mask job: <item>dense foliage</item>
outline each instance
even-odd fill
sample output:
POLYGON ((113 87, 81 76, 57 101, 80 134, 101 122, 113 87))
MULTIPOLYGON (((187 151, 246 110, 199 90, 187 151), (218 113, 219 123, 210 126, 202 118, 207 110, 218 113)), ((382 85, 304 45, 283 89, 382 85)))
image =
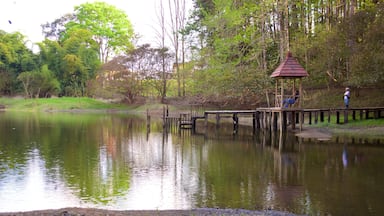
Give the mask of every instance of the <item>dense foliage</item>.
POLYGON ((190 32, 201 38, 201 43, 197 45, 200 52, 199 60, 203 69, 196 73, 197 88, 213 93, 242 95, 251 91, 256 93, 270 86, 269 76, 286 54, 289 49, 310 74, 310 78, 305 83, 312 86, 342 86, 348 85, 358 87, 370 85, 377 85, 383 82, 384 63, 383 59, 384 43, 383 39, 384 17, 384 3, 380 1, 367 1, 353 0, 349 1, 331 0, 323 1, 311 0, 307 1, 241 0, 195 0, 193 21, 190 26, 190 32))
POLYGON ((26 45, 26 39, 19 33, 12 33, 0 32, 0 71, 1 75, 0 86, 0 90, 2 94, 12 94, 24 92, 25 97, 48 97, 52 95, 73 96, 84 96, 88 95, 88 82, 95 78, 100 65, 110 59, 112 54, 117 54, 132 48, 133 28, 125 13, 111 5, 101 2, 87 3, 74 7, 74 14, 67 14, 50 23, 42 25, 43 32, 46 38, 45 40, 37 44, 40 49, 40 53, 33 53, 26 45))
MULTIPOLYGON (((52 22, 42 25, 46 40, 39 44, 40 52, 36 55, 26 48, 25 39, 21 34, 0 32, 0 90, 2 94, 10 94, 23 91, 27 97, 44 97, 55 94, 79 96, 99 94, 101 89, 108 92, 111 97, 117 94, 123 94, 125 98, 132 102, 137 96, 159 96, 163 98, 174 95, 214 97, 255 98, 271 91, 274 87, 273 81, 269 76, 290 50, 310 75, 303 83, 308 87, 316 88, 350 86, 355 87, 380 86, 384 81, 384 2, 380 0, 256 0, 194 0, 194 6, 188 22, 175 29, 166 29, 164 24, 161 31, 169 31, 174 44, 178 40, 184 46, 175 46, 171 53, 165 46, 152 48, 148 45, 132 47, 134 33, 128 18, 122 11, 104 3, 88 3, 75 7, 73 14, 67 14, 52 22), (107 74, 119 74, 119 79, 110 80, 107 74), (189 61, 183 61, 187 55, 189 61)), ((171 13, 171 20, 180 20, 182 12, 171 13)), ((174 6, 178 0, 174 0, 174 6)))

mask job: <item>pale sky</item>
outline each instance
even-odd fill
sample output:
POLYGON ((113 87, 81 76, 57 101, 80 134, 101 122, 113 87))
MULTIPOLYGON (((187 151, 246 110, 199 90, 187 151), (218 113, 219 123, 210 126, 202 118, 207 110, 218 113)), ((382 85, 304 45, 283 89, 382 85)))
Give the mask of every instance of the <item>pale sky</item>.
MULTIPOLYGON (((74 12, 74 6, 76 6, 86 2, 95 2, 95 0, 1 0, 0 7, 0 29, 9 33, 19 31, 34 43, 42 41, 44 39, 41 33, 41 29, 40 25, 47 22, 51 22, 65 14, 74 12), (9 24, 9 19, 13 23, 9 24)), ((99 0, 115 6, 119 9, 125 11, 134 28, 134 31, 142 36, 139 42, 140 44, 149 43, 154 46, 157 45, 156 30, 158 23, 156 7, 156 2, 162 1, 169 2, 165 0, 99 0)), ((191 4, 192 0, 187 0, 187 4, 191 4)))

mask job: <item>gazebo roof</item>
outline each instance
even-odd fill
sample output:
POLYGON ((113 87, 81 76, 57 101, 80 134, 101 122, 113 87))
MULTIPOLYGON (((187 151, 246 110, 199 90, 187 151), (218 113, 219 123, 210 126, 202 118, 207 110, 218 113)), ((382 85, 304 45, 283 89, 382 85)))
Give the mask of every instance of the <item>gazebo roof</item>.
POLYGON ((286 78, 293 78, 304 77, 309 76, 305 69, 300 65, 294 57, 293 58, 291 52, 288 52, 286 59, 280 64, 270 76, 270 77, 275 78, 281 78, 279 77, 286 78))

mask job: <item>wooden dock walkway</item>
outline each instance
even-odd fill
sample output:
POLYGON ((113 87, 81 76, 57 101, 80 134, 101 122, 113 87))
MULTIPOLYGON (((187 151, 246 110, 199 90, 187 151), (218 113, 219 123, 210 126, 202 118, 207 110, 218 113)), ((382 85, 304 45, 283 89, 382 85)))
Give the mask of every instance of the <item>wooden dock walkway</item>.
POLYGON ((352 121, 359 120, 384 118, 383 111, 384 113, 384 107, 374 107, 352 108, 347 109, 341 108, 336 109, 332 108, 309 109, 287 108, 273 108, 258 108, 254 110, 214 110, 204 111, 204 115, 200 115, 189 113, 181 113, 178 118, 172 117, 174 118, 167 117, 169 120, 178 124, 179 129, 189 129, 196 130, 196 120, 204 120, 204 125, 207 126, 210 116, 214 115, 216 120, 216 125, 220 126, 220 120, 224 118, 230 118, 232 119, 234 131, 237 131, 239 123, 239 117, 245 117, 252 118, 252 122, 253 130, 261 129, 265 129, 285 131, 290 127, 295 130, 297 125, 301 131, 303 124, 316 124, 320 122, 324 122, 340 124, 345 124, 352 120, 352 121))

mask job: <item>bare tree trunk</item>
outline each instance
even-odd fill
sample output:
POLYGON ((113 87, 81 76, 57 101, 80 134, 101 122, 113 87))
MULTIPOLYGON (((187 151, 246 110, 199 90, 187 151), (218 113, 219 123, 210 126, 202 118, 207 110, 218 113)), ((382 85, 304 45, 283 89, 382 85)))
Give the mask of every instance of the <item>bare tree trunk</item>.
POLYGON ((181 96, 181 83, 180 79, 179 62, 179 29, 180 31, 179 22, 179 18, 180 20, 179 13, 179 9, 180 11, 179 5, 179 1, 177 0, 173 0, 173 2, 170 0, 168 1, 169 5, 169 8, 171 24, 171 33, 170 37, 173 44, 173 46, 175 54, 175 60, 174 67, 176 71, 177 82, 178 96, 181 96))
MULTIPOLYGON (((185 45, 185 35, 183 32, 181 35, 181 45, 182 63, 182 96, 186 96, 185 76, 186 71, 185 70, 185 52, 186 54, 185 45)), ((185 0, 181 0, 181 9, 179 15, 180 13, 180 27, 182 31, 185 26, 186 14, 186 5, 185 0)))
POLYGON ((181 43, 181 48, 180 47, 180 33, 185 26, 186 14, 186 5, 185 0, 168 0, 169 4, 170 17, 171 25, 171 33, 170 37, 173 44, 175 55, 175 67, 177 79, 178 91, 178 96, 185 95, 185 77, 181 74, 180 69, 180 49, 181 51, 181 58, 183 69, 185 65, 185 56, 184 37, 182 34, 181 43))
POLYGON ((284 24, 285 28, 285 35, 286 33, 285 38, 286 42, 285 44, 284 57, 286 53, 286 52, 290 50, 290 44, 289 27, 289 10, 288 6, 289 8, 288 0, 285 0, 285 5, 284 16, 285 26, 284 24))
POLYGON ((161 58, 162 64, 162 83, 161 100, 162 104, 164 102, 167 92, 167 85, 166 66, 165 46, 166 29, 165 20, 164 10, 163 1, 159 1, 160 3, 159 8, 159 12, 157 15, 160 27, 160 32, 158 32, 158 36, 160 41, 160 46, 162 50, 161 58))
POLYGON ((266 38, 268 37, 267 32, 268 32, 267 25, 266 16, 267 18, 266 11, 263 9, 266 7, 261 7, 261 17, 260 24, 262 45, 261 58, 261 68, 264 74, 265 73, 267 72, 267 42, 266 38))
POLYGON ((277 6, 277 10, 279 18, 280 32, 280 38, 279 36, 280 42, 280 52, 279 50, 280 61, 282 61, 285 59, 286 53, 289 48, 289 44, 288 27, 289 23, 288 16, 288 0, 284 0, 284 2, 279 2, 277 6))

